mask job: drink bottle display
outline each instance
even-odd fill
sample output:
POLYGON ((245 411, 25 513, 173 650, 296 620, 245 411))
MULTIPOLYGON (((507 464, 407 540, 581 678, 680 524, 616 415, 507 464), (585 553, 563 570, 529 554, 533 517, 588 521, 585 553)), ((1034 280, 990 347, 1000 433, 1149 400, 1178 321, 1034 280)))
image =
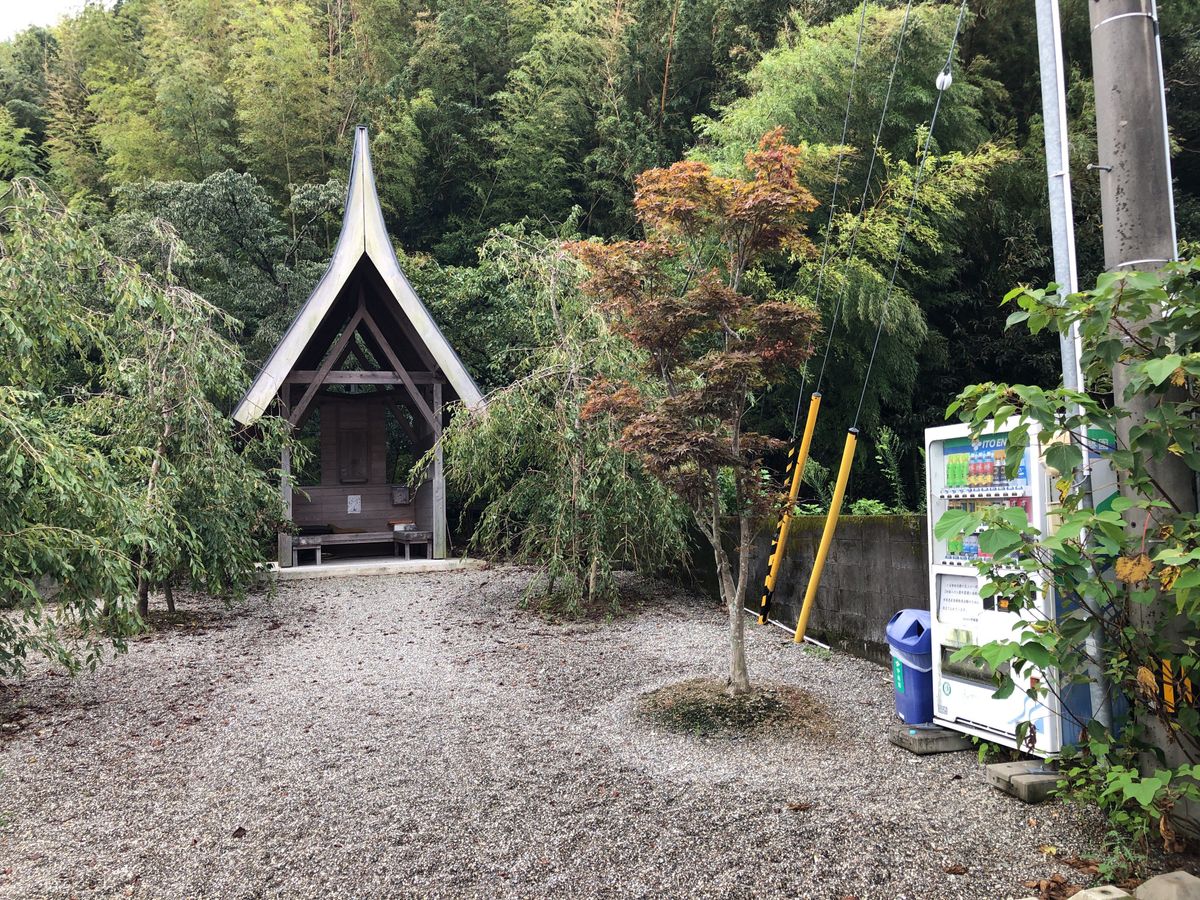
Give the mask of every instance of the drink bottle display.
MULTIPOLYGON (((1093 716, 1089 685, 1061 682, 1050 693, 1034 698, 1030 692, 1036 684, 1049 684, 1057 673, 1031 665, 1011 673, 1017 689, 999 698, 992 674, 957 660, 958 650, 967 645, 981 646, 991 641, 1011 641, 1027 623, 1054 621, 1064 608, 1054 586, 1035 572, 1030 577, 1032 591, 1017 608, 1013 604, 1007 575, 1022 564, 1023 549, 1008 550, 992 559, 985 548, 992 548, 987 522, 1003 511, 1010 522, 1024 520, 1044 533, 1053 526, 1057 476, 1046 468, 1039 434, 1033 423, 1011 420, 997 429, 994 422, 977 429, 966 425, 941 425, 926 430, 928 536, 930 569, 929 580, 935 723, 995 743, 1050 757, 1081 738, 1083 725, 1093 716), (1008 437, 1020 422, 1027 444, 1014 458, 1008 437), (1019 722, 1033 723, 1028 733, 1019 733, 1019 722), (947 514, 958 513, 957 525, 947 514)), ((1101 485, 1096 501, 1117 495, 1116 477, 1098 468, 1105 460, 1091 457, 1094 490, 1101 485)), ((1112 436, 1088 436, 1098 446, 1112 436)))
MULTIPOLYGON (((941 459, 942 487, 946 501, 946 508, 974 512, 985 507, 1019 507, 1031 514, 1027 468, 1028 451, 1023 452, 1017 470, 1011 479, 1007 475, 1008 453, 1006 433, 973 438, 960 438, 945 442, 941 459)), ((979 548, 979 539, 977 534, 969 536, 958 536, 946 540, 940 558, 943 562, 961 566, 990 558, 979 548)))

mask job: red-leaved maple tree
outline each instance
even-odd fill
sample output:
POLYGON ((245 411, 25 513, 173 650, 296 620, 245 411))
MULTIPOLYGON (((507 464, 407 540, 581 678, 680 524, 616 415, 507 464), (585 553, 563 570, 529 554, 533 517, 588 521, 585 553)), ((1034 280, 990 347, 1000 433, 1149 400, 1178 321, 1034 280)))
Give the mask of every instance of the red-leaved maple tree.
POLYGON ((714 552, 721 596, 729 612, 729 691, 736 695, 750 691, 743 632, 751 544, 776 495, 762 478, 762 455, 782 442, 746 429, 745 419, 756 392, 808 359, 820 320, 812 308, 794 299, 780 299, 760 262, 811 251, 805 233, 807 216, 818 204, 796 176, 801 150, 784 142, 781 128, 767 134, 745 160, 747 178, 717 176, 705 162, 687 161, 644 172, 638 179, 635 206, 647 240, 610 243, 580 242, 569 245, 590 271, 583 289, 598 300, 612 327, 645 353, 646 373, 635 383, 609 383, 594 387, 584 415, 611 415, 623 424, 621 446, 684 499, 714 552), (737 571, 724 544, 725 523, 737 519, 737 571))

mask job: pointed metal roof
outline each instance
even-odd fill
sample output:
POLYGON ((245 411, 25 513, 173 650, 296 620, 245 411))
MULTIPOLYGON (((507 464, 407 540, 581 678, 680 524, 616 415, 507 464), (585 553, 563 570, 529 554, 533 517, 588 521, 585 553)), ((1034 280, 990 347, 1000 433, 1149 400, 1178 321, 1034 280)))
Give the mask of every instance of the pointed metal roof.
POLYGON ((404 314, 461 401, 470 408, 483 403, 480 390, 403 273, 386 229, 376 187, 365 126, 357 126, 342 228, 335 250, 326 271, 302 307, 233 413, 233 418, 244 426, 253 423, 269 409, 285 380, 361 260, 366 255, 372 262, 404 314))

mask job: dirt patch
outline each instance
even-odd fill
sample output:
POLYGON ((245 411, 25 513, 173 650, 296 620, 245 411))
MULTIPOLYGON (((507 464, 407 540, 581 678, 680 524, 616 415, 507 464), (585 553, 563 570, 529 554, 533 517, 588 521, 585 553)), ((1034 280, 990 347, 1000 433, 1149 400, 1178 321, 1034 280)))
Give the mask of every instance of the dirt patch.
POLYGON ((666 601, 685 605, 690 601, 695 602, 694 597, 680 590, 678 586, 659 579, 641 576, 629 571, 614 572, 616 584, 615 596, 569 602, 562 593, 547 592, 544 580, 535 576, 522 595, 521 605, 547 624, 568 625, 579 623, 607 624, 639 616, 648 610, 660 610, 666 601))
POLYGON ((756 687, 749 695, 731 696, 724 682, 707 678, 696 678, 663 687, 640 696, 638 707, 642 717, 676 731, 704 735, 728 734, 735 735, 774 733, 803 733, 824 738, 832 734, 831 721, 821 701, 806 691, 786 685, 768 685, 756 687))
MULTIPOLYGON (((136 640, 144 640, 148 638, 162 637, 171 632, 185 632, 202 633, 211 630, 237 627, 243 624, 245 611, 232 604, 222 604, 218 606, 211 606, 207 608, 190 608, 180 609, 173 613, 166 610, 154 609, 150 611, 145 620, 147 629, 132 638, 136 640)), ((278 621, 267 624, 268 628, 279 627, 278 621)))

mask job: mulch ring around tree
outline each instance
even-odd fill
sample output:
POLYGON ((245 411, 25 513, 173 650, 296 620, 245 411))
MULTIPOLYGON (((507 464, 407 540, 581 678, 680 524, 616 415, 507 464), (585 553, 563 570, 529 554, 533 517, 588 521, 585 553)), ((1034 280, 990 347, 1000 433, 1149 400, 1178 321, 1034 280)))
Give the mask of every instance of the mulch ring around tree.
POLYGON ((665 686, 643 694, 638 699, 638 711, 643 718, 674 731, 705 736, 726 736, 803 735, 813 738, 828 739, 833 733, 831 719, 821 701, 809 692, 791 686, 775 684, 757 685, 749 694, 737 696, 730 695, 725 682, 710 678, 695 678, 665 686))

